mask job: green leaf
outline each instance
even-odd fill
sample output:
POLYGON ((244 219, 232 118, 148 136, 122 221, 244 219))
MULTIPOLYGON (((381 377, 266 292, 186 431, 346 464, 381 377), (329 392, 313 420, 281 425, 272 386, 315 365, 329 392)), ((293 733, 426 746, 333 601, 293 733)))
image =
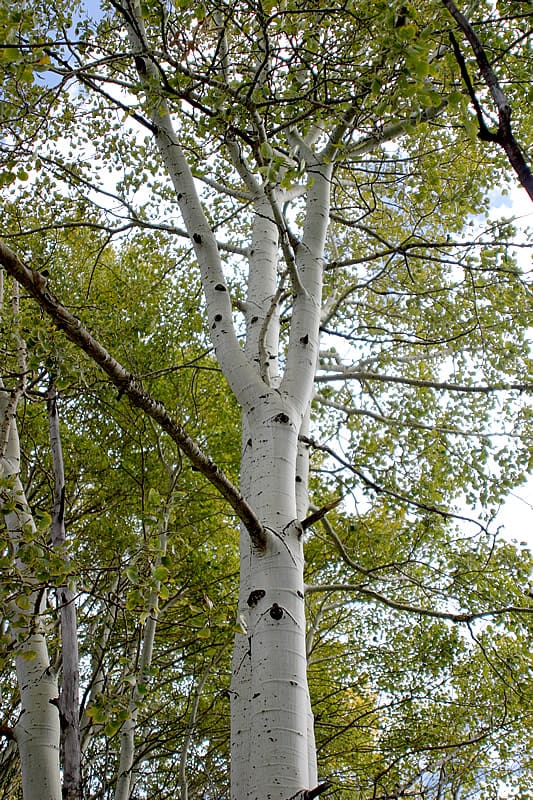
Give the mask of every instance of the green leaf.
POLYGON ((267 141, 263 141, 260 146, 260 152, 265 161, 267 161, 271 159, 273 155, 273 150, 271 146, 267 141))
POLYGON ((104 726, 103 732, 107 737, 112 737, 120 730, 122 723, 121 719, 108 720, 104 726))
POLYGON ((157 581, 164 582, 168 580, 169 574, 169 569, 161 564, 154 568, 153 573, 153 578, 157 581))
POLYGON ((31 604, 31 600, 29 595, 24 594, 16 597, 15 602, 18 607, 23 610, 29 610, 31 604))

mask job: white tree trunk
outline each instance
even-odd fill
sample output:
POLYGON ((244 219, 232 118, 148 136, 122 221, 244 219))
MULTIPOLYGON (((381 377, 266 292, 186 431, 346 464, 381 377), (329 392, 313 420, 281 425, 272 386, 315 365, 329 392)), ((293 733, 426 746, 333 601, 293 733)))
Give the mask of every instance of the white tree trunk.
MULTIPOLYGON (((16 653, 16 670, 21 699, 21 713, 14 730, 14 737, 20 753, 24 800, 61 800, 59 699, 57 678, 50 663, 43 626, 42 615, 45 604, 45 592, 37 587, 27 597, 23 608, 12 603, 11 631, 16 653)), ((29 509, 22 484, 18 476, 20 467, 20 448, 13 407, 3 392, 0 396, 0 416, 6 435, 0 461, 0 475, 8 480, 9 486, 3 488, 0 500, 7 529, 16 551, 18 542, 29 531, 36 533, 35 525, 29 509)), ((21 574, 31 587, 33 575, 19 559, 18 567, 21 574)))
POLYGON ((321 283, 321 264, 327 215, 327 175, 315 177, 315 189, 309 193, 307 222, 297 266, 301 285, 296 293, 286 367, 281 381, 278 376, 278 319, 272 309, 277 261, 277 235, 264 206, 258 205, 252 240, 247 305, 247 357, 256 366, 262 382, 249 412, 244 414, 241 490, 268 532, 265 552, 254 547, 245 535, 241 540, 241 578, 239 616, 243 618, 246 632, 236 636, 232 688, 232 796, 234 800, 269 798, 285 800, 318 784, 312 714, 307 683, 305 635, 303 531, 298 521, 307 511, 308 451, 299 441, 300 434, 307 434, 308 417, 317 352, 321 283))
POLYGON ((27 635, 16 659, 16 669, 21 698, 21 715, 14 732, 20 755, 24 800, 61 800, 61 788, 59 754, 60 756, 60 729, 58 705, 58 687, 56 677, 50 665, 45 637, 40 631, 27 635))
MULTIPOLYGON (((192 243, 200 271, 207 308, 209 332, 220 367, 243 412, 243 453, 241 469, 241 491, 266 532, 266 537, 241 536, 241 576, 239 606, 245 632, 236 636, 231 692, 232 702, 232 797, 236 800, 284 800, 317 786, 316 763, 306 668, 306 641, 303 574, 303 530, 298 520, 306 494, 307 474, 296 477, 297 465, 307 471, 305 455, 297 442, 311 401, 319 344, 319 326, 322 295, 323 256, 328 219, 333 137, 323 159, 306 152, 310 174, 302 241, 291 253, 281 208, 285 198, 272 186, 262 184, 247 166, 238 147, 227 143, 236 168, 253 200, 255 213, 250 252, 246 309, 246 346, 242 348, 233 325, 233 310, 214 233, 203 210, 190 169, 159 87, 159 75, 152 59, 138 0, 123 9, 138 72, 147 98, 155 140, 175 189, 177 202, 192 243), (293 298, 288 349, 281 362, 279 344, 280 269, 289 273, 293 298), (279 265, 280 242, 287 263, 279 265)), ((221 42, 222 75, 224 79, 225 44, 221 42)))
POLYGON ((250 752, 249 798, 277 798, 286 800, 297 792, 316 786, 316 775, 309 775, 308 728, 310 711, 306 672, 303 567, 303 531, 296 518, 295 488, 295 471, 297 444, 297 428, 284 412, 270 413, 276 408, 272 408, 251 429, 258 432, 252 438, 253 457, 252 474, 255 478, 252 500, 269 534, 266 553, 252 552, 250 567, 250 584, 248 633, 251 673, 250 752))

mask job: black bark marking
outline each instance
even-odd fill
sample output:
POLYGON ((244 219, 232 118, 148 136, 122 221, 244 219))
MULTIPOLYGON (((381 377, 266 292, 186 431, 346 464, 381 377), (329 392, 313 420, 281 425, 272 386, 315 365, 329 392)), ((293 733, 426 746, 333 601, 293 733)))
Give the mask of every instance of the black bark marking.
POLYGON ((283 424, 287 424, 291 421, 288 415, 282 412, 272 418, 272 422, 277 422, 283 424))
POLYGON ((227 291, 226 287, 222 284, 219 283, 215 285, 214 289, 217 291, 225 292, 227 291))
POLYGON ((200 234, 196 233, 193 234, 193 239, 197 244, 201 244, 202 242, 202 238, 200 234))
POLYGON ((300 337, 300 341, 303 345, 307 345, 309 341, 309 337, 308 334, 303 335, 305 336, 300 337))
POLYGON ((220 314, 216 314, 214 318, 215 322, 220 322, 222 319, 222 315, 220 314))
POLYGON ((146 65, 144 59, 140 56, 136 55, 134 58, 135 65, 139 74, 143 76, 146 75, 147 71, 146 65))
POLYGON ((269 611, 269 613, 272 619, 277 620, 278 620, 282 619, 283 615, 283 610, 277 603, 273 603, 269 611))
POLYGON ((262 589, 256 589, 251 592, 247 600, 248 607, 255 607, 261 598, 262 599, 266 595, 266 591, 262 589))
POLYGON ((68 721, 62 710, 60 697, 55 698, 48 699, 49 704, 54 705, 58 710, 60 726, 61 731, 64 731, 68 725, 68 721))
POLYGON ((259 318, 258 316, 252 316, 251 321, 250 319, 251 324, 253 324, 257 322, 259 318))

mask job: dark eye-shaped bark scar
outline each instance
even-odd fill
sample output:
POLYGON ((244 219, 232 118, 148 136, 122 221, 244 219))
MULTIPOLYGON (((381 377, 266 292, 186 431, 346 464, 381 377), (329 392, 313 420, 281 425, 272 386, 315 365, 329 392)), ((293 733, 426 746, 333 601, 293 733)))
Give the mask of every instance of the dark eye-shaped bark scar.
POLYGON ((247 600, 248 607, 255 607, 259 601, 266 595, 266 591, 262 589, 256 589, 251 592, 247 600))
POLYGON ((276 621, 280 621, 284 616, 288 616, 298 627, 299 624, 296 618, 285 608, 274 602, 267 611, 269 615, 272 619, 276 621))

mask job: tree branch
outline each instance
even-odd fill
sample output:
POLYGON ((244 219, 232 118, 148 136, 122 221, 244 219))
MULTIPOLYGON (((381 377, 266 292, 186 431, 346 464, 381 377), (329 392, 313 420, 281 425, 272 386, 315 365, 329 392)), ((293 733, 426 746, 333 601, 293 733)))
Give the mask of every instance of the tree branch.
POLYGON ((470 430, 427 423, 421 423, 412 418, 402 418, 382 415, 365 408, 359 408, 334 401, 317 393, 313 398, 314 402, 339 411, 347 416, 362 417, 367 417, 390 427, 428 431, 445 435, 449 435, 474 438, 495 437, 503 437, 511 439, 521 439, 520 434, 504 431, 494 431, 470 430))
POLYGON ((377 494, 384 494, 423 511, 436 514, 444 519, 451 519, 463 521, 476 525, 485 533, 488 532, 486 528, 481 522, 436 506, 421 502, 377 483, 362 472, 328 446, 322 445, 308 437, 300 436, 301 440, 307 443, 314 448, 331 456, 340 464, 348 469, 361 480, 364 485, 371 489, 377 494))
POLYGON ((329 373, 315 376, 315 383, 325 383, 339 380, 354 379, 362 381, 370 381, 387 382, 423 388, 431 388, 444 391, 470 393, 488 394, 498 391, 509 391, 528 392, 533 391, 533 383, 526 382, 520 383, 473 385, 456 384, 451 382, 441 382, 422 379, 417 379, 400 376, 387 375, 368 371, 363 371, 338 365, 329 373))
POLYGON ((305 594, 324 592, 355 592, 360 593, 385 605, 396 610, 461 623, 469 623, 475 620, 490 617, 498 617, 509 613, 533 614, 533 607, 509 606, 477 612, 464 612, 456 613, 421 607, 405 602, 395 600, 384 595, 361 584, 340 583, 334 584, 315 585, 315 584, 306 585, 305 594))
POLYGON ((231 299, 225 279, 219 251, 213 229, 204 211, 191 168, 173 124, 166 99, 160 83, 160 73, 157 61, 149 47, 139 1, 122 4, 113 0, 113 5, 124 17, 140 82, 152 107, 151 114, 155 142, 176 192, 176 200, 196 255, 206 301, 210 337, 217 352, 217 358, 230 387, 241 406, 247 409, 256 404, 257 396, 263 385, 257 378, 254 370, 244 355, 233 323, 231 299))
MULTIPOLYGON (((502 89, 495 73, 489 61, 485 50, 472 26, 460 11, 452 0, 442 0, 445 6, 471 45, 481 75, 490 92, 497 109, 499 123, 497 133, 491 133, 486 127, 483 121, 480 107, 473 97, 473 91, 467 82, 467 88, 474 106, 480 127, 479 138, 483 140, 495 142, 501 146, 505 152, 509 162, 517 175, 521 184, 533 202, 533 176, 520 147, 514 136, 511 126, 511 109, 509 101, 502 89)), ((462 57, 458 61, 463 79, 465 80, 464 69, 461 65, 462 57)), ((455 54, 457 59, 457 50, 454 45, 455 54)))
POLYGON ((328 512, 336 507, 341 503, 343 498, 339 497, 316 510, 303 520, 302 527, 305 530, 313 525, 317 522, 323 519, 323 518, 328 512))

